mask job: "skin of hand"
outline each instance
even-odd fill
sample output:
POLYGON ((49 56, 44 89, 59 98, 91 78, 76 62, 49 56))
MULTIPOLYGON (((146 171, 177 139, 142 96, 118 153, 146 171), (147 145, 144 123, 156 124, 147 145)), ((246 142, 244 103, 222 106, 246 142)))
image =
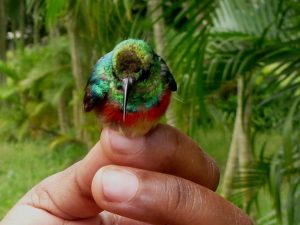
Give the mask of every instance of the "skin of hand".
POLYGON ((205 225, 209 224, 218 225, 252 225, 251 220, 239 209, 214 192, 219 182, 219 171, 214 161, 207 155, 188 137, 168 125, 159 125, 145 136, 129 139, 109 129, 103 129, 100 139, 87 155, 80 161, 63 171, 48 177, 30 190, 10 211, 2 221, 0 225, 114 225, 144 225, 148 224, 161 225, 205 225))

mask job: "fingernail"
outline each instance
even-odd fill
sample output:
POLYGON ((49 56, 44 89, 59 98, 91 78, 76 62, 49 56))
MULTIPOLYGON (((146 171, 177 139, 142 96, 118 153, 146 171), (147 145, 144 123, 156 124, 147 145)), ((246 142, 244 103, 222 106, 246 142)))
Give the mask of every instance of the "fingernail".
POLYGON ((138 189, 139 184, 138 179, 135 175, 127 171, 121 170, 106 169, 103 171, 102 178, 102 188, 104 197, 107 201, 114 202, 123 202, 128 201, 134 197, 138 189))
POLYGON ((142 150, 145 142, 145 138, 144 137, 140 137, 130 138, 126 137, 115 131, 109 130, 110 142, 112 148, 120 153, 127 153, 125 154, 132 153, 136 153, 142 150))

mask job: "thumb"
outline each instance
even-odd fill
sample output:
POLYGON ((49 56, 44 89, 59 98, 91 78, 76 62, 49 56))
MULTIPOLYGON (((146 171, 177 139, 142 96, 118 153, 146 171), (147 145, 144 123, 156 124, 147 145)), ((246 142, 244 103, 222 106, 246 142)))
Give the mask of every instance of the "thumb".
POLYGON ((92 184, 92 190, 95 200, 100 207, 105 210, 125 217, 153 224, 162 225, 166 224, 179 225, 188 225, 192 224, 203 225, 209 224, 220 225, 252 225, 251 220, 239 209, 224 199, 214 192, 200 185, 179 177, 150 171, 126 167, 116 166, 107 166, 100 169, 96 174, 92 184))

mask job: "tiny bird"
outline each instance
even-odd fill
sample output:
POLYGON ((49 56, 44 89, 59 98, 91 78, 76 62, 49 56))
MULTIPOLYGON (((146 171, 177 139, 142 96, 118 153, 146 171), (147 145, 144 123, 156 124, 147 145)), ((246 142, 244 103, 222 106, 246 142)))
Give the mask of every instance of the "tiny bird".
POLYGON ((105 55, 98 60, 89 78, 85 89, 84 102, 84 109, 86 112, 94 110, 102 123, 102 124, 120 132, 129 137, 134 137, 146 134, 152 128, 156 125, 161 117, 166 111, 170 102, 171 92, 177 90, 177 84, 166 63, 161 57, 157 55, 149 44, 142 40, 134 39, 129 39, 121 42, 110 52, 105 55))

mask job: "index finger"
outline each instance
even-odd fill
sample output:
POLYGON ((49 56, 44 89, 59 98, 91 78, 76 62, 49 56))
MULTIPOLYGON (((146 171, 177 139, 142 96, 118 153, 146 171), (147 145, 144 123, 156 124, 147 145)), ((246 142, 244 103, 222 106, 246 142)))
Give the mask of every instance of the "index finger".
MULTIPOLYGON (((168 125, 159 125, 144 136, 135 138, 128 138, 114 131, 108 129, 104 129, 101 136, 101 144, 102 150, 100 154, 89 154, 82 163, 85 170, 79 169, 80 177, 84 178, 86 185, 86 189, 90 190, 90 184, 93 178, 90 174, 90 170, 96 172, 99 168, 99 163, 105 161, 106 165, 111 164, 133 167, 154 171, 166 173, 181 177, 202 185, 212 190, 216 190, 219 180, 219 170, 214 160, 205 153, 193 140, 176 129, 168 125)), ((98 151, 96 149, 91 151, 98 151)))

